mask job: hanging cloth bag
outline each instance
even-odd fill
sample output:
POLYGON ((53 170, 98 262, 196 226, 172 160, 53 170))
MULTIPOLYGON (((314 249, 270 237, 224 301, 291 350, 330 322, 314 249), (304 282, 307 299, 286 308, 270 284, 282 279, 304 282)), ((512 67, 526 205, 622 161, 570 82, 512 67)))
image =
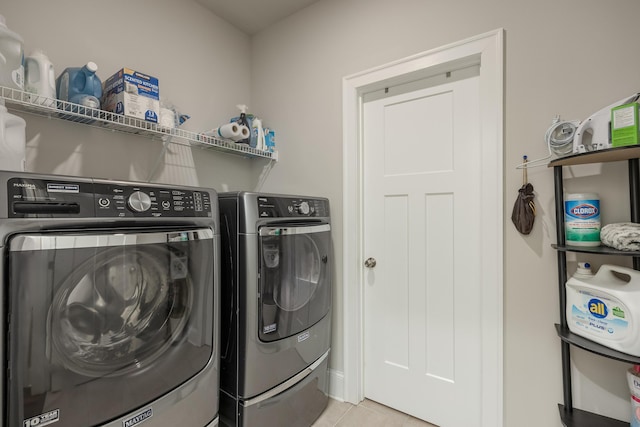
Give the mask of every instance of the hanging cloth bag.
POLYGON ((523 166, 523 185, 518 191, 518 195, 514 205, 511 217, 512 221, 516 228, 521 234, 528 235, 531 231, 534 224, 536 210, 534 200, 533 188, 532 184, 528 183, 527 172, 527 159, 525 155, 523 166))

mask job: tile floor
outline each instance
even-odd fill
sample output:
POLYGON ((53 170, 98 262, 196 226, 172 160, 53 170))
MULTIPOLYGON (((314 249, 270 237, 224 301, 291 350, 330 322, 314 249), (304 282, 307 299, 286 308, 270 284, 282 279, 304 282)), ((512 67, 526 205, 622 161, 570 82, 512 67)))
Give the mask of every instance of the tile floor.
POLYGON ((328 405, 326 409, 312 427, 423 427, 438 427, 436 426, 402 413, 373 401, 367 399, 356 406, 349 403, 329 399, 328 405))

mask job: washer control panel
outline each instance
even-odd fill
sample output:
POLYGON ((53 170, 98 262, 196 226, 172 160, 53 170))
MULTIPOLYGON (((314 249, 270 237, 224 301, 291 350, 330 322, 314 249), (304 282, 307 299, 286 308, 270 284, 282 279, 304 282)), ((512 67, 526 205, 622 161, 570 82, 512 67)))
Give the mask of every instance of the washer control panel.
POLYGON ((147 217, 206 217, 212 215, 210 193, 205 191, 196 191, 181 189, 165 188, 153 186, 136 186, 100 183, 96 183, 94 187, 96 204, 96 216, 103 217, 138 217, 142 216, 147 217))
POLYGON ((92 217, 212 217, 212 202, 210 192, 205 190, 175 188, 132 183, 121 183, 104 181, 96 182, 89 179, 80 181, 54 180, 20 177, 11 179, 7 182, 8 218, 69 217, 87 218, 92 217))
POLYGON ((329 202, 325 199, 304 198, 292 197, 258 196, 258 213, 260 218, 270 218, 285 217, 289 218, 296 217, 329 217, 329 202))

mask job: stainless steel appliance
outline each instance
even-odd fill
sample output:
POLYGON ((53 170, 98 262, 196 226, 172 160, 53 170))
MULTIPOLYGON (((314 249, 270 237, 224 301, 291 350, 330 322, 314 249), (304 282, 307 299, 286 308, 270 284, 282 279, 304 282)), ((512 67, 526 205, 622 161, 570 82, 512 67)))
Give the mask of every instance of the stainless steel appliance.
POLYGON ((321 198, 240 192, 220 194, 222 279, 221 284, 222 303, 221 334, 221 424, 232 426, 310 426, 326 407, 328 396, 328 359, 331 335, 331 299, 332 267, 329 201, 321 198))
POLYGON ((218 424, 219 373, 219 241, 217 195, 210 189, 7 172, 0 172, 0 230, 3 260, 0 267, 3 280, 1 314, 3 320, 1 353, 4 366, 2 425, 74 427, 101 426, 133 427, 142 423, 146 427, 176 426, 213 426, 218 424))

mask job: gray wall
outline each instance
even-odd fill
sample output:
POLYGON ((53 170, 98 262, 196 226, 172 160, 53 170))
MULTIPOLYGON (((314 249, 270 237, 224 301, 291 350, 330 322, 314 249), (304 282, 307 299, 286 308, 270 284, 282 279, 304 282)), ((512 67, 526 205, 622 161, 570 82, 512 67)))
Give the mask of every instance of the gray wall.
MULTIPOLYGON (((26 56, 36 49, 42 49, 53 62, 57 76, 67 67, 81 66, 88 61, 94 61, 99 67, 97 74, 103 81, 124 66, 159 78, 160 94, 192 117, 182 127, 191 131, 204 131, 226 122, 237 113, 236 104, 250 104, 250 38, 195 2, 163 0, 113 1, 91 1, 65 0, 50 2, 31 0, 4 0, 0 8, 9 28, 23 36, 26 56)), ((207 186, 219 189, 245 189, 254 187, 251 177, 251 160, 172 143, 164 156, 161 141, 115 133, 60 121, 20 114, 27 120, 27 169, 34 172, 92 176, 119 179, 147 180, 160 155, 160 163, 151 180, 157 182, 207 186)))
MULTIPOLYGON (((504 402, 506 427, 560 426, 555 405, 562 400, 559 341, 552 325, 558 318, 555 252, 549 247, 555 240, 552 172, 545 167, 529 170, 529 180, 535 185, 538 216, 531 236, 520 236, 508 220, 522 174, 515 167, 524 153, 535 159, 547 154, 542 137, 556 113, 567 119, 584 119, 591 113, 638 90, 637 22, 640 6, 635 0, 617 0, 615 4, 592 0, 537 1, 499 0, 440 2, 421 0, 323 0, 250 38, 194 2, 162 0, 151 1, 5 0, 0 7, 9 27, 24 37, 26 54, 39 47, 49 55, 58 73, 68 66, 76 66, 94 60, 103 79, 125 66, 159 77, 161 92, 193 117, 186 124, 186 130, 207 130, 236 114, 235 104, 246 103, 276 131, 281 161, 271 167, 265 162, 172 145, 152 181, 205 185, 220 189, 256 189, 330 197, 334 222, 335 276, 334 336, 331 369, 343 370, 342 298, 342 219, 342 78, 347 75, 498 28, 505 28, 505 219, 504 402)), ((161 143, 27 115, 28 170, 127 179, 146 179, 159 153, 161 143)), ((624 372, 628 365, 572 349, 575 365, 575 404, 580 407, 628 420, 628 406, 624 372)), ((602 197, 603 223, 627 220, 625 163, 565 170, 567 191, 598 191, 602 197)), ((614 262, 628 264, 626 259, 594 257, 592 263, 614 262)), ((578 257, 570 255, 572 269, 578 257)))
MULTIPOLYGON (((555 242, 552 170, 544 167, 529 170, 529 179, 535 187, 538 216, 531 236, 520 236, 509 221, 515 196, 521 184, 521 172, 514 168, 525 154, 532 160, 548 154, 542 137, 557 113, 565 119, 584 119, 593 112, 639 90, 636 21, 640 6, 635 0, 622 0, 610 3, 593 0, 538 1, 510 0, 460 0, 452 2, 417 0, 322 0, 252 37, 252 100, 255 110, 267 112, 270 124, 277 130, 281 159, 265 181, 264 189, 319 194, 330 198, 333 210, 335 259, 338 267, 335 289, 334 334, 331 368, 343 370, 342 292, 342 259, 342 221, 342 77, 499 28, 505 28, 505 202, 504 387, 505 427, 560 426, 557 403, 562 401, 561 384, 560 345, 553 324, 559 321, 556 256, 550 245, 555 242)), ((629 408, 625 379, 626 364, 607 360, 573 348, 576 406, 628 420, 629 408)), ((576 167, 564 172, 567 177, 567 191, 595 191, 601 194, 604 223, 627 220, 626 163, 615 163, 602 166, 576 167)), ((596 266, 603 262, 629 263, 627 259, 587 257, 596 266)), ((575 269, 575 255, 570 255, 570 273, 575 269)))

